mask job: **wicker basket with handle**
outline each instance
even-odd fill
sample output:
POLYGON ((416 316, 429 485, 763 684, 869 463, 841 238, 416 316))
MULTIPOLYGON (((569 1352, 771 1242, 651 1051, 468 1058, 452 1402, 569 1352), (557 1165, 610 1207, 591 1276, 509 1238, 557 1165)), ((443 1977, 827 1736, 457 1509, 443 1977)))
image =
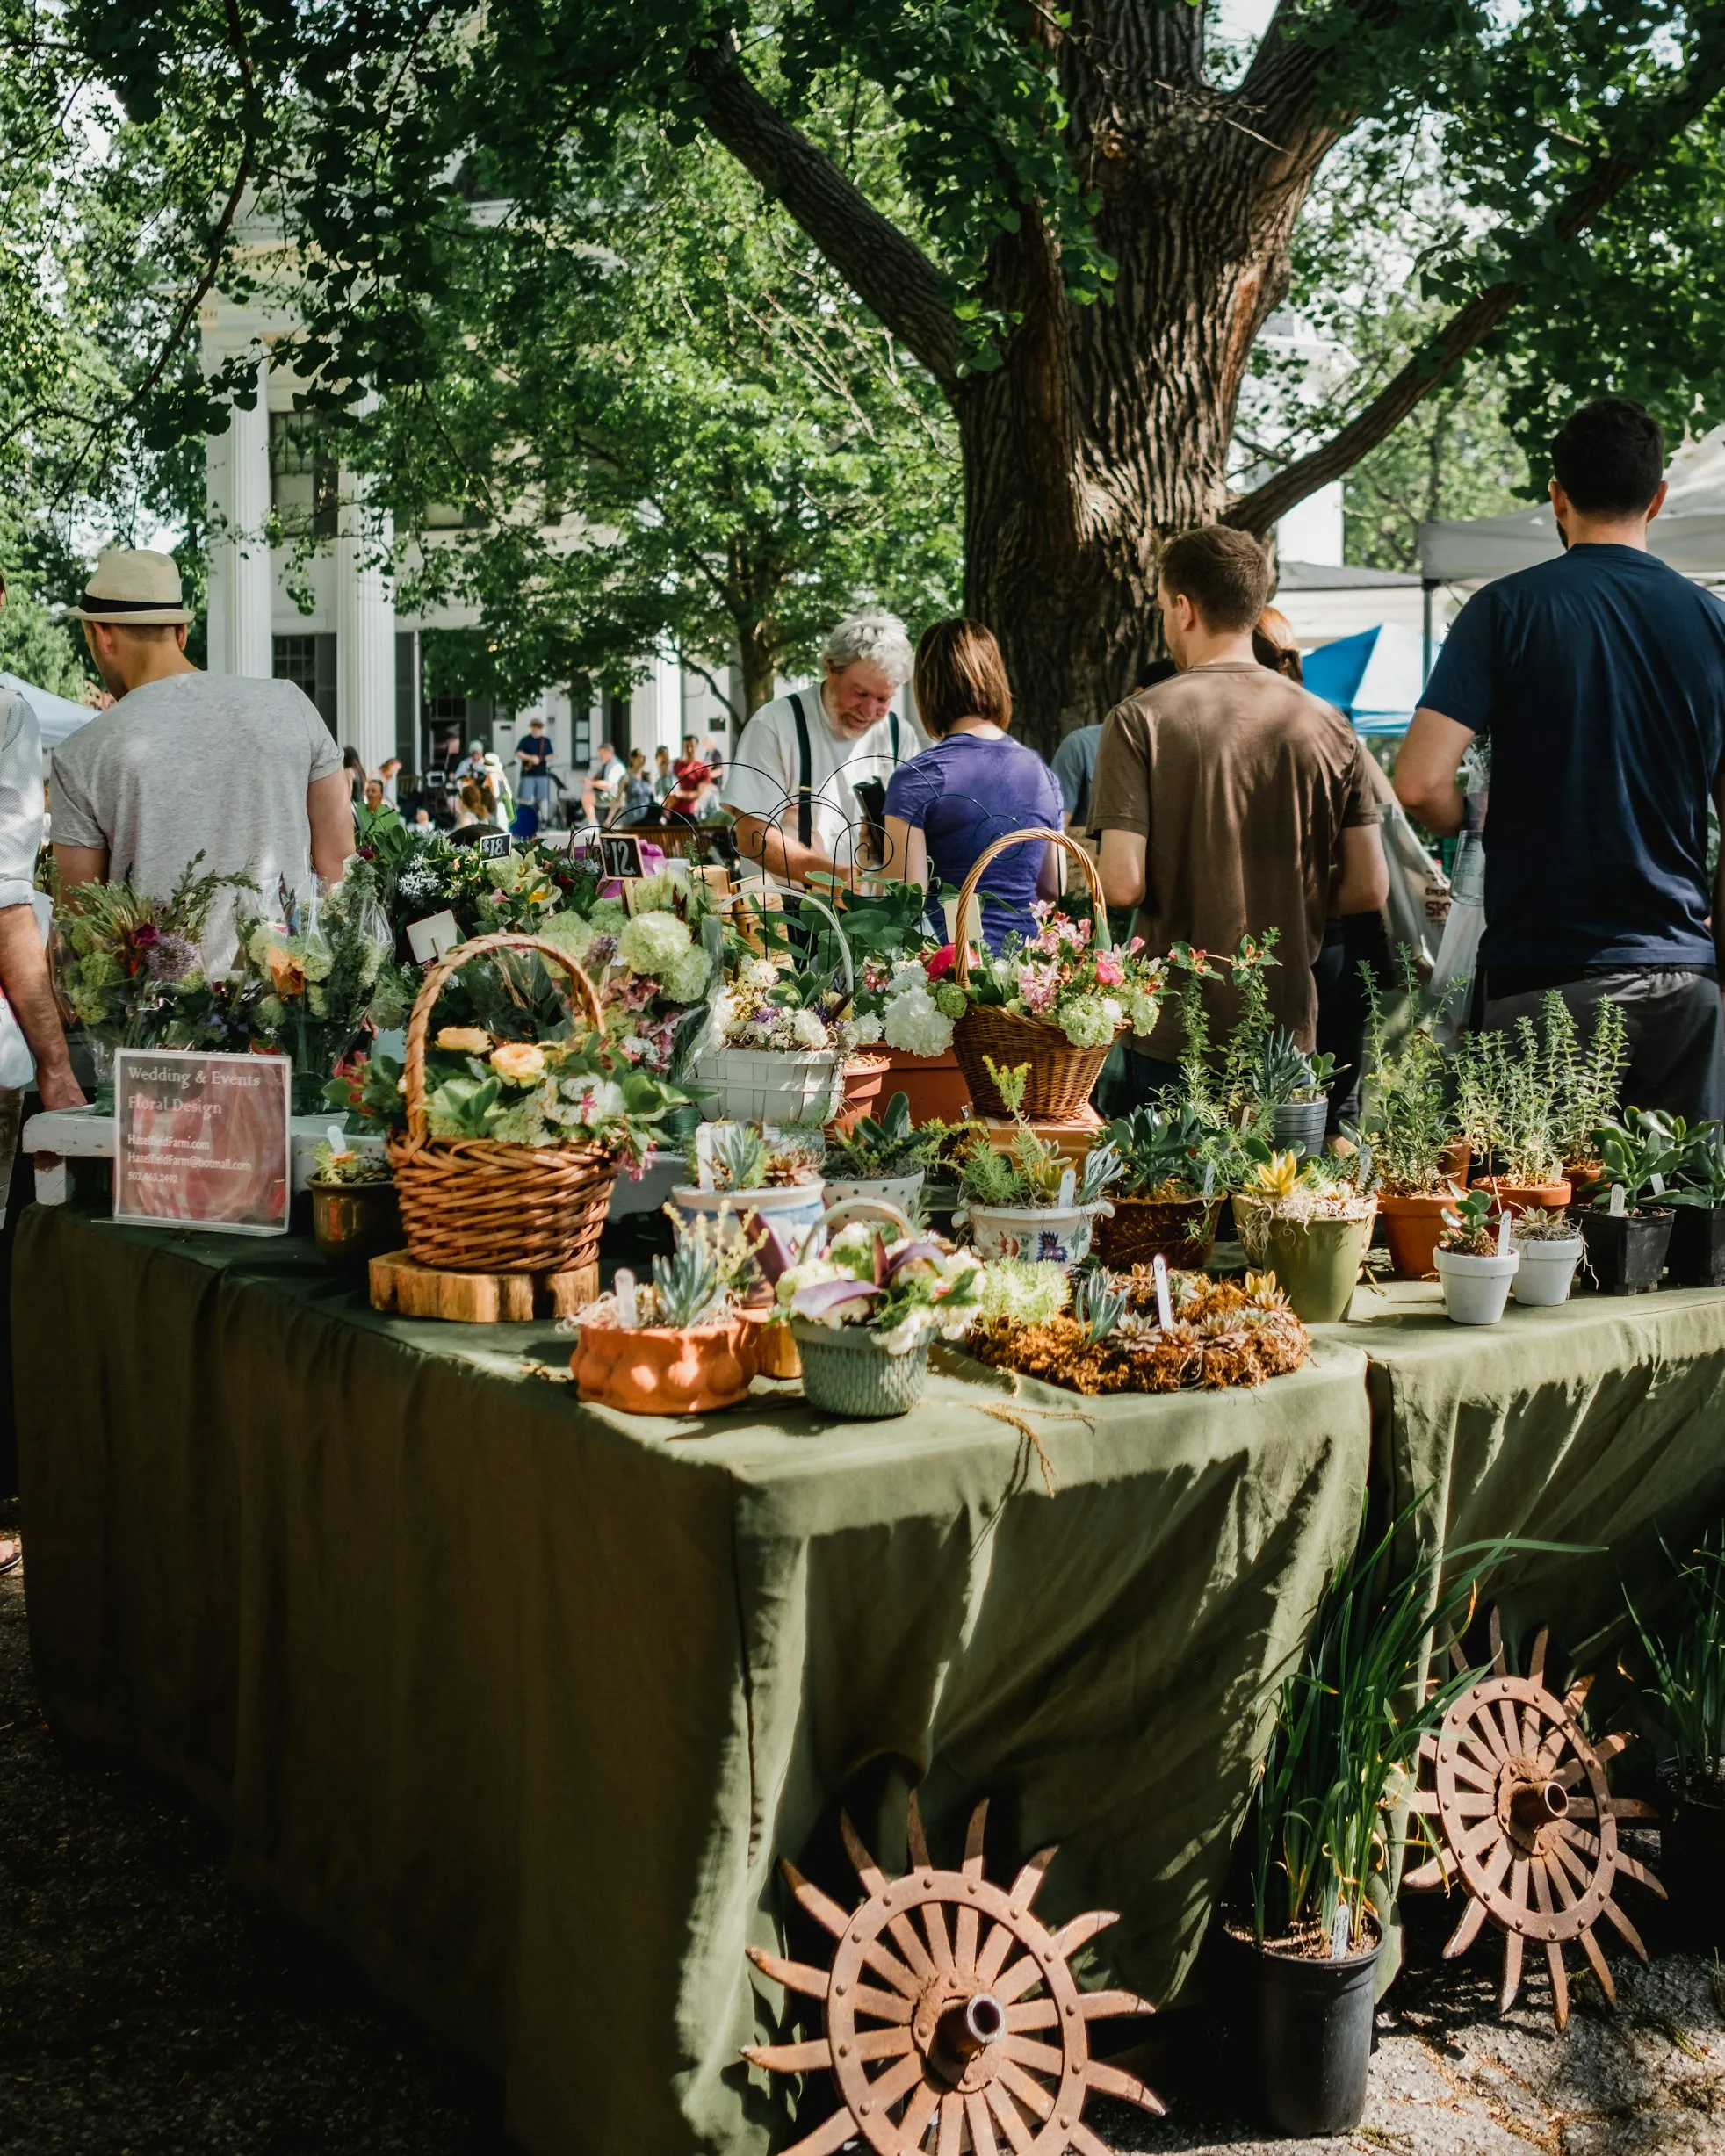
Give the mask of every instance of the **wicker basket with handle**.
POLYGON ((511 951, 533 952, 564 971, 594 1028, 603 1023, 594 985, 574 959, 554 944, 530 935, 499 933, 462 944, 429 970, 416 998, 407 1032, 405 1072, 408 1132, 391 1137, 388 1147, 409 1254, 420 1265, 450 1271, 559 1273, 594 1262, 617 1172, 616 1161, 596 1144, 535 1146, 487 1139, 442 1140, 429 1136, 424 1084, 427 1037, 433 1012, 444 986, 458 970, 474 959, 511 951))
MULTIPOLYGON (((1075 1048, 1058 1027, 1041 1019, 972 1002, 956 1024, 952 1048, 979 1114, 1003 1118, 1008 1109, 986 1067, 985 1056, 1004 1070, 1028 1063, 1029 1072, 1021 1113, 1029 1121, 1064 1121, 1075 1116, 1086 1107, 1112 1045, 1075 1048)), ((1000 851, 1037 839, 1064 847, 1080 865, 1093 899, 1094 948, 1110 948, 1106 909, 1097 869, 1090 856, 1068 834, 1043 826, 1007 833, 991 844, 976 861, 964 883, 956 908, 955 977, 962 986, 969 979, 968 914, 982 873, 1000 851)))

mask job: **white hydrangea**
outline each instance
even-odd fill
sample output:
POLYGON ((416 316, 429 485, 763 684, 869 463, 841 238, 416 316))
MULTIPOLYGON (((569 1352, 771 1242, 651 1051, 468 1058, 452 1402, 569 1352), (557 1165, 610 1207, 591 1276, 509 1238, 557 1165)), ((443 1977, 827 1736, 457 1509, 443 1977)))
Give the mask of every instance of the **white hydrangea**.
POLYGON ((1134 1033, 1141 1036, 1149 1035, 1153 1029, 1158 1017, 1158 1004, 1140 988, 1130 986, 1123 991, 1122 1001, 1123 1009, 1134 1033))
POLYGON ((691 934, 686 924, 671 912, 640 912, 626 922, 619 933, 618 952, 627 967, 637 975, 660 976, 691 948, 691 934))
POLYGON ((881 1041, 883 1030, 881 1019, 876 1013, 863 1013, 854 1020, 850 1028, 853 1043, 859 1047, 870 1046, 881 1041))
POLYGON ((559 910, 541 922, 535 930, 536 934, 554 944, 579 963, 582 962, 588 948, 598 933, 591 922, 579 914, 567 910, 559 910))
POLYGON ((1072 1046, 1082 1049, 1110 1045, 1118 1031, 1122 1013, 1119 1004, 1110 998, 1077 997, 1070 999, 1060 1015, 1061 1028, 1072 1046))
POLYGON ((739 977, 742 985, 763 992, 769 991, 778 984, 780 977, 779 970, 771 961, 763 957, 747 959, 740 969, 739 977))
POLYGON ((912 988, 893 997, 884 1008, 883 1031, 887 1044, 906 1052, 931 1057, 944 1055, 950 1046, 955 1023, 940 1011, 925 984, 921 989, 912 988))
POLYGON ((901 957, 894 962, 889 986, 889 994, 897 993, 917 984, 927 987, 927 977, 923 963, 914 957, 901 957))

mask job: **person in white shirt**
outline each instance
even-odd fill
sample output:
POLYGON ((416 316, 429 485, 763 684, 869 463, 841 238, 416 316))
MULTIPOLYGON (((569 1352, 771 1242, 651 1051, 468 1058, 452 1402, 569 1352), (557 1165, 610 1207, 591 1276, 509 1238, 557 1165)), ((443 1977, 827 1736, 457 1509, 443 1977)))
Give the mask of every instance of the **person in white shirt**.
POLYGON ((592 774, 595 818, 601 823, 605 823, 619 801, 623 783, 626 776, 625 767, 617 756, 614 744, 608 740, 600 743, 592 774))
POLYGON ((853 790, 860 782, 889 780, 895 767, 916 755, 926 745, 912 724, 891 710, 892 697, 912 674, 914 655, 904 624, 891 614, 877 612, 849 617, 833 630, 823 650, 823 679, 817 689, 793 692, 761 706, 747 723, 725 772, 722 803, 733 812, 739 855, 775 882, 785 884, 852 881, 867 826, 863 807, 853 790))

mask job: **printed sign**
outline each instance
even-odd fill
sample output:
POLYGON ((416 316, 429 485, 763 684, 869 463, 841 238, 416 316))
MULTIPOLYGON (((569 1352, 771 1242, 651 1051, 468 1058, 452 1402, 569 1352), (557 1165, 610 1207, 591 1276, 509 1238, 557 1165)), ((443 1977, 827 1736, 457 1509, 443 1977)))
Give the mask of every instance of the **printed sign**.
POLYGON ((290 1060, 279 1056, 121 1049, 116 1054, 114 1214, 116 1221, 174 1222, 234 1233, 268 1235, 287 1232, 290 1199, 290 1060))

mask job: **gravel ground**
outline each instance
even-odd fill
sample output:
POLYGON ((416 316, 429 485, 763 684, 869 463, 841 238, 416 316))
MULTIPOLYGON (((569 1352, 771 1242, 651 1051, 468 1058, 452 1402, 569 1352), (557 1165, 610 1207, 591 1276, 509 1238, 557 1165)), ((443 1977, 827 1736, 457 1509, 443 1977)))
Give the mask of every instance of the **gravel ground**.
MULTIPOLYGON (((0 1583, 0 2148, 45 2156, 505 2156, 496 2083, 391 2009, 337 1953, 236 1896, 225 1881, 220 1837, 169 1791, 134 1772, 62 1752, 41 1720, 28 1661, 22 1577, 0 1583)), ((1435 1959, 1443 1932, 1428 1921, 1385 2011, 1365 2124, 1345 2142, 1259 2144, 1216 2104, 1221 2070, 1196 2016, 1167 2016, 1140 2069, 1171 2101, 1169 2118, 1151 2123, 1114 2103, 1093 2103, 1086 2115, 1117 2151, 1393 2151, 1397 2156, 1695 2156, 1725 2149, 1725 1981, 1698 1958, 1657 1955, 1650 1971, 1619 1958, 1620 2009, 1608 2014, 1591 1978, 1575 1984, 1576 2008, 1566 2036, 1553 2030, 1538 1982, 1507 2022, 1494 2013, 1498 1946, 1489 1941, 1456 1966, 1435 1959)), ((653 2151, 581 2151, 571 2156, 655 2156, 653 2151)))

